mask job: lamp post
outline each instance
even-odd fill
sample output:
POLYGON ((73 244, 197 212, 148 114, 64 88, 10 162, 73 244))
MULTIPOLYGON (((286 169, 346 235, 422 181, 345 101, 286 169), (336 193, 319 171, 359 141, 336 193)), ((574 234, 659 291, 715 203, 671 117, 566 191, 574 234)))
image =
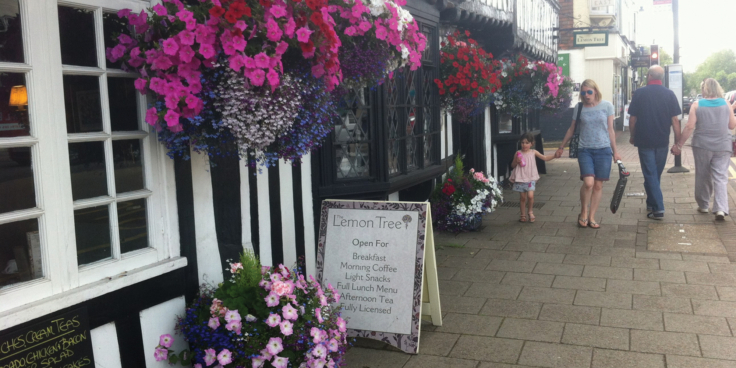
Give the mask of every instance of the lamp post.
MULTIPOLYGON (((674 51, 673 56, 673 64, 679 64, 680 53, 679 50, 679 0, 672 0, 673 24, 674 51)), ((681 158, 682 154, 675 156, 674 165, 672 168, 668 169, 667 173, 683 173, 690 172, 690 170, 682 166, 682 162, 681 158)), ((682 132, 682 125, 681 130, 682 132)))

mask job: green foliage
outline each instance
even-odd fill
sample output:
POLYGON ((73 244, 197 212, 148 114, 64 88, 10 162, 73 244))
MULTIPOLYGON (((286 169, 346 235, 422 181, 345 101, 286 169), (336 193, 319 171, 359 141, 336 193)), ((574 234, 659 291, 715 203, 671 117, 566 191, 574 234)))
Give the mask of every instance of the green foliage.
POLYGON ((229 310, 237 310, 242 315, 251 314, 258 317, 265 317, 269 314, 268 309, 263 302, 263 300, 267 294, 265 290, 258 285, 262 279, 260 262, 256 255, 251 251, 245 251, 241 256, 240 262, 242 269, 238 270, 237 275, 226 281, 221 284, 218 290, 214 292, 214 297, 220 300, 229 310))
POLYGON ((736 90, 736 53, 732 50, 726 49, 717 52, 708 57, 693 73, 687 73, 685 77, 687 85, 686 94, 696 94, 701 93, 700 83, 706 78, 713 78, 717 80, 724 90, 724 92, 736 90))

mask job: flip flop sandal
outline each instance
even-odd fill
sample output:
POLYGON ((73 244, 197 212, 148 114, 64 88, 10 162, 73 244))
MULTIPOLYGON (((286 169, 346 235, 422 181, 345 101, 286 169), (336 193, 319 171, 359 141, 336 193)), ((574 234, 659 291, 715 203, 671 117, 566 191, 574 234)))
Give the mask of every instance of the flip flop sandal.
POLYGON ((589 222, 588 226, 593 229, 599 229, 600 227, 601 226, 597 223, 593 221, 589 221, 589 222))
POLYGON ((521 215, 519 221, 520 222, 527 222, 527 217, 525 215, 521 215))
POLYGON ((536 218, 535 217, 533 214, 534 213, 529 213, 529 221, 530 223, 534 223, 536 218))
POLYGON ((588 219, 582 219, 579 215, 578 220, 578 226, 582 228, 584 228, 588 227, 588 219))

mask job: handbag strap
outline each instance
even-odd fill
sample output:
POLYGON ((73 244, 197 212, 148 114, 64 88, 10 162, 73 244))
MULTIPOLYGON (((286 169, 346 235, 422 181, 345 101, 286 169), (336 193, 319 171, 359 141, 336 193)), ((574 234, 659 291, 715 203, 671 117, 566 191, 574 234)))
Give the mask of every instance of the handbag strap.
POLYGON ((577 105, 577 110, 578 108, 576 119, 575 130, 575 134, 577 134, 579 130, 580 120, 583 104, 584 103, 580 102, 577 105))

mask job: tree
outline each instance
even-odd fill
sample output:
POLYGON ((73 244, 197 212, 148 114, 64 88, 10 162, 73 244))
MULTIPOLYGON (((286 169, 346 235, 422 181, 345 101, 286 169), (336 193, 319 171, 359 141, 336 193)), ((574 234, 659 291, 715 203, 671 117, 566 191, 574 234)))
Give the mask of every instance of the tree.
POLYGON ((687 86, 688 90, 692 90, 697 91, 694 93, 700 93, 700 83, 706 78, 712 78, 716 79, 725 91, 736 90, 736 54, 733 50, 728 49, 717 52, 708 57, 697 69, 694 73, 690 73, 686 75, 687 86))

